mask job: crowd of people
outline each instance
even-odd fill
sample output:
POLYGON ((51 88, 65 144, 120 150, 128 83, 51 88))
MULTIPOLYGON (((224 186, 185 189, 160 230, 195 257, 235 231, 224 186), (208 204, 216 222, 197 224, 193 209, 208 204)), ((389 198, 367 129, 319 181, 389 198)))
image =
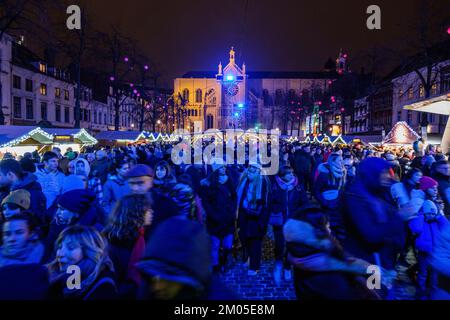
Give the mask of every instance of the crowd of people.
POLYGON ((0 162, 1 239, 0 256, 0 299, 239 299, 238 295, 223 284, 221 278, 237 260, 249 278, 258 277, 263 257, 263 243, 270 227, 273 235, 273 288, 284 282, 292 282, 298 299, 390 299, 399 272, 404 271, 416 287, 416 299, 450 299, 450 162, 439 148, 416 143, 412 152, 400 149, 379 151, 366 147, 282 142, 276 152, 280 161, 278 173, 272 176, 262 175, 263 164, 250 160, 243 164, 227 164, 219 159, 209 164, 175 165, 171 159, 172 147, 171 143, 156 143, 115 148, 101 148, 82 153, 70 150, 64 154, 56 147, 42 154, 28 153, 18 159, 6 154, 0 162), (367 285, 371 265, 379 266, 382 286, 374 290, 367 285), (78 281, 73 282, 78 270, 78 281))

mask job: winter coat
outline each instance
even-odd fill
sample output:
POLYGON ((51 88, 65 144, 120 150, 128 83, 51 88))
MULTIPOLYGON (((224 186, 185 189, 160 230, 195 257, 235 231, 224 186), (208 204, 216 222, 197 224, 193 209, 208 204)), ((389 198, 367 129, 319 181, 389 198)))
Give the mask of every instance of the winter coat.
POLYGON ((49 276, 47 268, 38 263, 34 263, 32 264, 19 264, 5 266, 0 268, 0 300, 43 300, 48 298, 49 288, 49 276))
POLYGON ((359 164, 358 175, 356 181, 352 185, 348 187, 343 196, 342 207, 342 215, 344 227, 346 231, 346 237, 343 241, 343 245, 350 254, 374 264, 376 263, 375 253, 380 257, 382 267, 389 269, 393 269, 397 254, 403 248, 406 236, 405 233, 406 229, 405 224, 398 214, 398 210, 395 204, 391 198, 387 196, 390 190, 385 190, 379 186, 379 177, 381 172, 389 168, 388 164, 384 160, 376 158, 369 158, 359 164))
POLYGON ((36 175, 38 181, 42 188, 44 194, 47 200, 47 207, 49 207, 54 201, 62 192, 64 181, 65 175, 58 170, 54 172, 48 173, 42 168, 37 170, 34 174, 36 175))
MULTIPOLYGON (((438 298, 445 299, 450 299, 450 233, 450 227, 448 224, 440 233, 437 238, 434 246, 430 263, 433 268, 437 273, 438 283, 438 290, 436 291, 441 291, 438 298)), ((436 295, 439 292, 435 292, 436 295)))
POLYGON ((439 183, 438 187, 439 193, 443 201, 444 201, 445 207, 444 213, 448 216, 450 215, 450 177, 445 176, 439 173, 435 172, 435 174, 431 177, 434 179, 439 183))
POLYGON ((112 175, 108 180, 103 187, 103 204, 102 204, 106 214, 109 215, 112 211, 116 202, 124 196, 129 194, 131 191, 128 184, 126 180, 122 179, 116 175, 112 175))
POLYGON ((211 185, 208 179, 202 180, 200 197, 201 197, 203 206, 206 212, 206 224, 209 235, 210 234, 220 238, 234 233, 235 228, 237 197, 236 192, 232 181, 229 177, 224 185, 219 183, 215 185, 211 185))
POLYGON ((18 184, 11 187, 11 191, 22 189, 27 190, 30 194, 30 206, 29 211, 39 220, 39 224, 42 226, 48 225, 49 221, 45 221, 45 214, 47 207, 47 199, 42 190, 42 188, 39 182, 37 182, 37 177, 33 174, 27 173, 23 178, 18 184))
POLYGON ((90 279, 92 274, 86 276, 81 279, 80 289, 67 290, 67 281, 68 275, 65 273, 55 275, 51 272, 49 295, 51 299, 84 300, 113 300, 118 298, 114 271, 113 273, 112 263, 110 260, 108 264, 101 262, 103 265, 102 270, 94 280, 90 279))
POLYGON ((103 158, 103 159, 94 161, 91 167, 91 172, 92 176, 97 177, 101 180, 102 186, 106 181, 108 176, 109 170, 109 166, 110 164, 108 159, 107 158, 103 158))
POLYGON ((192 181, 192 185, 195 193, 199 194, 200 193, 201 185, 201 180, 205 179, 206 177, 206 172, 203 166, 201 168, 197 168, 193 165, 186 167, 186 174, 187 174, 191 177, 192 181))
POLYGON ((272 200, 270 204, 270 211, 272 215, 281 213, 283 223, 289 218, 290 214, 297 210, 300 207, 308 203, 309 201, 306 193, 301 184, 297 181, 291 190, 285 189, 283 185, 280 184, 279 178, 275 178, 271 185, 272 200))
POLYGON ((366 274, 368 263, 360 260, 353 260, 338 256, 334 252, 336 249, 334 243, 327 237, 318 237, 313 226, 306 222, 294 219, 288 219, 283 229, 285 239, 287 243, 288 259, 294 266, 294 285, 298 299, 302 300, 319 299, 345 300, 354 299, 371 299, 375 298, 362 285, 366 281, 361 281, 358 277, 366 274), (329 290, 332 286, 333 290, 329 290))
POLYGON ((137 240, 128 240, 108 239, 108 254, 114 266, 116 283, 117 283, 118 294, 120 298, 131 299, 135 299, 137 294, 138 288, 137 284, 128 277, 129 273, 130 260, 132 255, 133 250, 137 240))
MULTIPOLYGON (((416 235, 415 245, 417 250, 424 253, 431 254, 437 237, 443 229, 444 229, 450 224, 445 216, 439 215, 437 219, 433 221, 427 222, 423 213, 424 212, 420 212, 418 216, 410 220, 409 223, 410 230, 416 235)), ((426 201, 429 202, 429 200, 426 201)))
POLYGON ((249 182, 245 183, 243 195, 238 204, 238 218, 239 236, 242 242, 249 238, 263 238, 266 233, 270 217, 270 204, 272 200, 270 189, 270 184, 268 180, 264 179, 263 178, 262 183, 261 199, 257 200, 257 214, 244 208, 244 200, 248 192, 249 182), (266 199, 266 194, 268 195, 266 199))
POLYGON ((0 267, 11 265, 28 264, 37 264, 42 262, 44 257, 45 252, 44 247, 39 241, 33 240, 29 240, 25 248, 24 248, 18 252, 9 252, 5 246, 0 247, 0 267))
POLYGON ((303 150, 299 150, 295 152, 294 157, 294 169, 296 174, 299 178, 311 174, 314 167, 314 163, 315 163, 314 159, 310 154, 303 151, 303 150))

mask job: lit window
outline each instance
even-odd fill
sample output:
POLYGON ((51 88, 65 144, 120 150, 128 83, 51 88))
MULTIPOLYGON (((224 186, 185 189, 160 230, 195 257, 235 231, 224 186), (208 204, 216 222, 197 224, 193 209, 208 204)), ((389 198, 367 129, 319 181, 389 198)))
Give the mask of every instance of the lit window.
POLYGON ((64 98, 65 100, 69 100, 69 91, 68 90, 64 90, 64 98))
POLYGON ((40 87, 40 94, 43 95, 47 95, 47 88, 46 84, 41 84, 40 87))
POLYGON ((419 95, 420 97, 424 97, 425 95, 425 90, 423 85, 421 84, 419 87, 419 95))
POLYGON ((47 73, 47 65, 42 63, 41 64, 40 62, 39 67, 40 72, 45 73, 47 73))
POLYGON ((56 98, 60 98, 61 94, 61 89, 59 88, 55 88, 55 96, 56 98))
POLYGON ((435 83, 432 84, 431 93, 432 95, 436 95, 437 93, 437 84, 435 83))
POLYGON ((408 91, 408 99, 413 99, 414 95, 413 88, 409 88, 408 91))

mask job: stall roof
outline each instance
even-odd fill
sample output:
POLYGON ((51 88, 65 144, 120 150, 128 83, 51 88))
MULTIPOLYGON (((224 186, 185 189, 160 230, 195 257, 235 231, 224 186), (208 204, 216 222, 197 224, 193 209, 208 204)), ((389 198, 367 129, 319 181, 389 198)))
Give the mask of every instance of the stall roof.
MULTIPOLYGON (((344 135, 340 137, 347 143, 352 143, 355 139, 359 139, 363 144, 376 143, 381 143, 382 139, 381 135, 366 135, 368 136, 362 135, 344 135)), ((334 139, 333 140, 338 137, 332 137, 334 139)))
POLYGON ((89 145, 93 145, 98 143, 97 139, 95 138, 84 129, 66 128, 43 128, 44 131, 54 136, 72 136, 82 142, 82 144, 89 145))
POLYGON ((103 131, 99 133, 94 137, 98 140, 115 141, 119 140, 136 141, 140 139, 138 138, 146 138, 146 134, 145 132, 137 131, 103 131))
POLYGON ((390 132, 388 133, 383 141, 383 144, 411 144, 421 137, 404 121, 401 121, 396 123, 390 132))
POLYGON ((2 125, 0 128, 0 147, 13 147, 30 138, 32 138, 41 144, 53 144, 53 136, 50 134, 44 131, 39 127, 33 126, 20 126, 6 125, 2 125))

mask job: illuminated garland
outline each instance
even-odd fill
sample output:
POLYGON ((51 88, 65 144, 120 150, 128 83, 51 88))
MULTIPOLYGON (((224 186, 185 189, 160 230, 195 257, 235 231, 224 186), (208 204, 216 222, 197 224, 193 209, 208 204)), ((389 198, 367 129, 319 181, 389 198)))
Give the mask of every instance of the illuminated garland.
POLYGON ((2 148, 15 146, 25 141, 33 136, 37 134, 40 134, 53 142, 54 138, 54 136, 44 131, 39 127, 37 127, 28 133, 0 146, 2 148))
POLYGON ((98 140, 92 136, 83 128, 78 132, 72 136, 76 139, 81 139, 79 138, 83 135, 91 142, 87 144, 85 144, 89 146, 94 145, 98 143, 98 140))

